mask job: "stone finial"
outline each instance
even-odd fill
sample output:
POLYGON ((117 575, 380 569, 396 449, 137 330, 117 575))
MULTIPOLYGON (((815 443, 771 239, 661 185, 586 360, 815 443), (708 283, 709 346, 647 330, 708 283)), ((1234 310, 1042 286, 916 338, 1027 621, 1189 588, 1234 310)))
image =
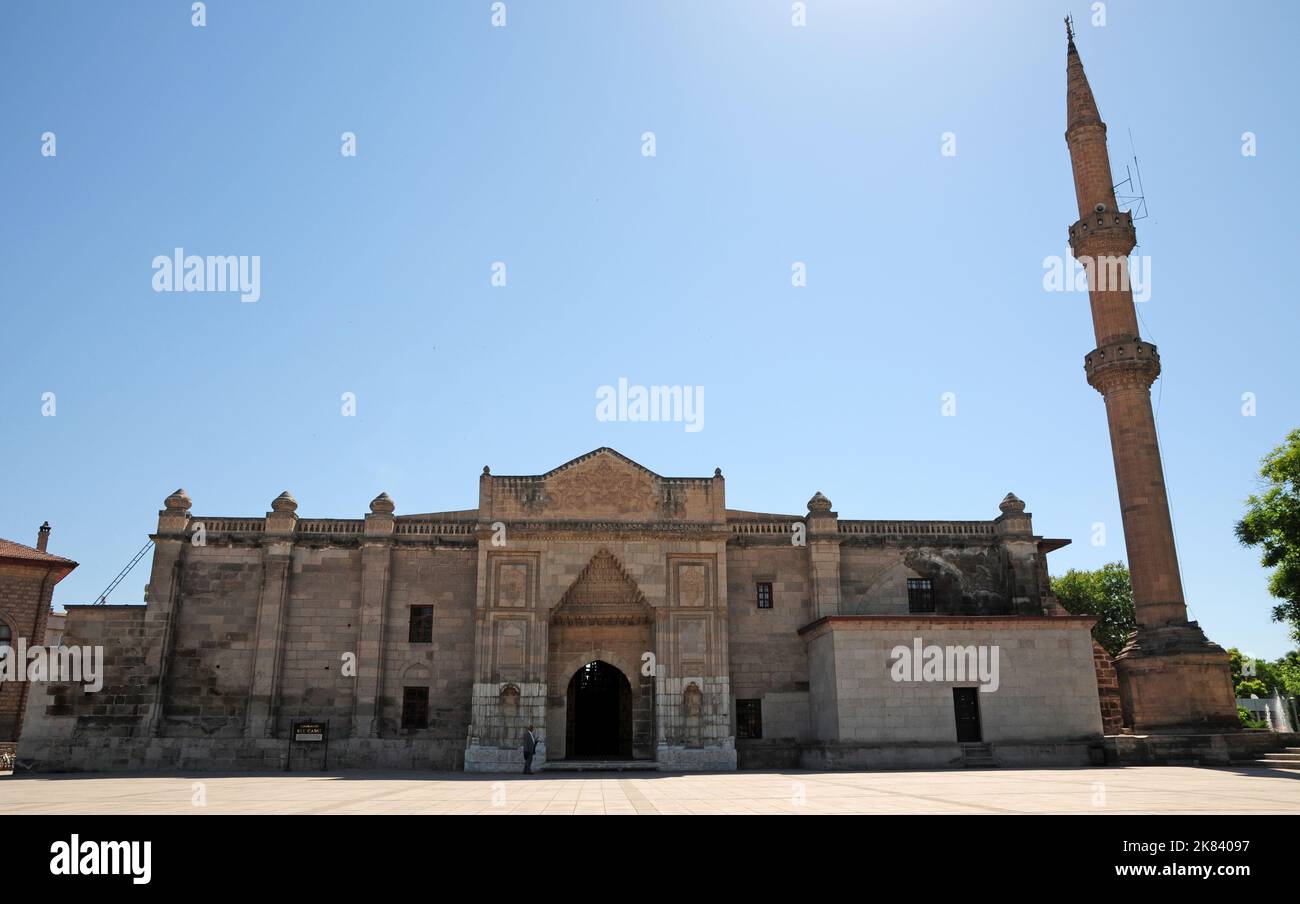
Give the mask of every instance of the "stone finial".
POLYGON ((190 498, 184 489, 178 489, 164 499, 164 505, 167 510, 179 512, 185 512, 191 509, 192 502, 190 498))
POLYGON ((299 506, 295 498, 287 491, 284 491, 272 501, 271 507, 274 512, 287 513, 294 513, 299 506))
POLYGON ((715 469, 714 476, 716 478, 722 478, 723 476, 720 467, 715 469))
POLYGON ((829 512, 832 507, 832 502, 818 490, 814 495, 807 503, 808 510, 811 512, 829 512))
POLYGON ((1016 514, 1023 513, 1025 509, 1025 503, 1012 493, 1008 493, 999 505, 1000 511, 1006 514, 1016 514))
POLYGON ((392 514, 395 510, 395 503, 386 492, 382 492, 370 502, 370 512, 378 514, 392 514))
POLYGON ((485 465, 482 472, 482 476, 490 476, 490 470, 489 466, 485 465))

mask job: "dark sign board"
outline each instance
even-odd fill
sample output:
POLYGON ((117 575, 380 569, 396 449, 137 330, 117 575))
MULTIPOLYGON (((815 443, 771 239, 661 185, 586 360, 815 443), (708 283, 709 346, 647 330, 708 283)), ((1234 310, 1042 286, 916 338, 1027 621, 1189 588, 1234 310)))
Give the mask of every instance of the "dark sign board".
POLYGON ((293 741, 320 742, 325 739, 327 724, 319 722, 295 722, 293 728, 293 741))

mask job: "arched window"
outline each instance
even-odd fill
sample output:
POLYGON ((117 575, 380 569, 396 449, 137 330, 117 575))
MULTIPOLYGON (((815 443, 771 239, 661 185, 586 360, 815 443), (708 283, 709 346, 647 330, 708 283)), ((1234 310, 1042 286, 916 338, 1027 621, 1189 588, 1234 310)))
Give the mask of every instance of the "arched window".
POLYGON ((11 627, 3 621, 0 621, 0 645, 8 645, 12 646, 13 634, 11 627))

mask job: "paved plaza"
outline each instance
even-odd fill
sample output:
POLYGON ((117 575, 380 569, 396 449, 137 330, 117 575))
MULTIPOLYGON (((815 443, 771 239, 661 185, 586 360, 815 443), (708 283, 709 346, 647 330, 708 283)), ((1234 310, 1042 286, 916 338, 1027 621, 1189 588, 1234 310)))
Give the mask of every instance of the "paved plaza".
POLYGON ((1140 767, 1119 769, 983 770, 909 772, 823 772, 785 771, 696 774, 612 773, 492 775, 453 773, 371 773, 184 775, 0 775, 0 814, 384 814, 855 814, 946 813, 951 814, 1300 813, 1300 771, 1247 768, 1140 767))

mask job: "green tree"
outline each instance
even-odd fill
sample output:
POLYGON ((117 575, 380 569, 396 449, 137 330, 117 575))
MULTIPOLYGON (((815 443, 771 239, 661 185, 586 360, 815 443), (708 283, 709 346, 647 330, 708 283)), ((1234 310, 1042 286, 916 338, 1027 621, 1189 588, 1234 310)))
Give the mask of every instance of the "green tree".
POLYGON ((1252 729, 1263 729, 1268 727, 1267 722, 1253 718, 1249 711, 1243 707, 1238 707, 1238 712, 1240 721, 1243 728, 1252 729))
POLYGON ((1113 562, 1093 571, 1070 570, 1062 576, 1051 579, 1052 592, 1070 614, 1095 616, 1098 621, 1093 629, 1093 636, 1111 656, 1117 656, 1136 626, 1129 571, 1123 562, 1113 562))
POLYGON ((1271 662, 1259 659, 1251 660, 1234 647, 1228 649, 1232 681, 1238 697, 1249 697, 1252 693, 1260 697, 1272 696, 1275 690, 1285 694, 1300 694, 1300 651, 1291 651, 1281 658, 1271 662), (1252 662, 1249 669, 1244 667, 1245 662, 1252 662), (1254 674, 1246 674, 1247 670, 1254 674))
POLYGON ((1293 640, 1300 641, 1300 429, 1291 430, 1284 442, 1261 461, 1260 475, 1263 484, 1260 494, 1250 496, 1246 502, 1246 514, 1235 526, 1236 537, 1245 546, 1262 547, 1261 561, 1265 567, 1274 569, 1269 581, 1269 592, 1283 602, 1273 608, 1273 620, 1289 625, 1293 640))
POLYGON ((1300 695, 1300 649, 1288 653, 1273 664, 1273 672, 1283 693, 1294 695, 1300 695))

